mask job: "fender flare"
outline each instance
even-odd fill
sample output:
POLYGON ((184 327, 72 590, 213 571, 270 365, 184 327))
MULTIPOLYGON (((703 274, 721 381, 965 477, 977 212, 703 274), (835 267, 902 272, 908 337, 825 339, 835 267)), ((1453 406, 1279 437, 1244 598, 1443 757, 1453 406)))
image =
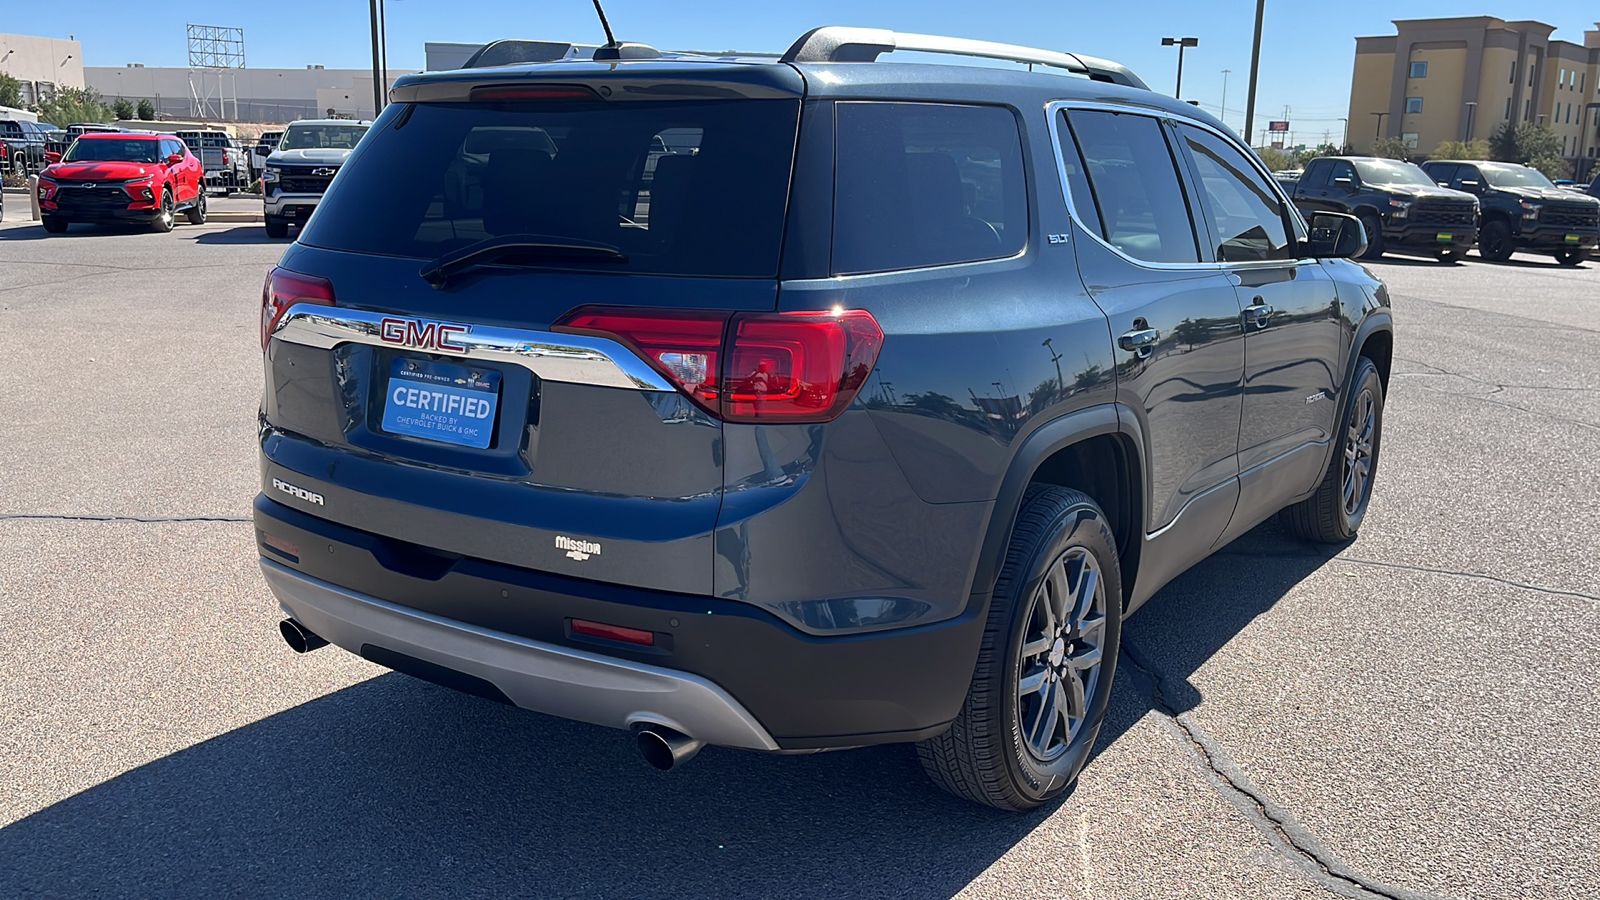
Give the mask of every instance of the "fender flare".
MULTIPOLYGON (((1321 471, 1325 471, 1331 461, 1333 453, 1338 452, 1342 445, 1337 436, 1347 413, 1358 359, 1362 356, 1361 351, 1370 337, 1381 331, 1393 335, 1392 315, 1385 306, 1366 314, 1359 324, 1348 351, 1338 396, 1338 411, 1334 426, 1334 438, 1330 439, 1321 471)), ((1301 497, 1308 496, 1315 491, 1315 485, 1311 491, 1301 497)))
MULTIPOLYGON (((1133 411, 1120 402, 1108 402, 1066 413, 1034 429, 1016 447, 993 504, 969 587, 969 602, 986 602, 993 589, 1004 561, 1005 552, 1027 488, 1034 474, 1044 461, 1061 449, 1097 436, 1119 434, 1129 438, 1135 449, 1133 463, 1137 467, 1142 510, 1148 507, 1148 473, 1144 464, 1145 445, 1138 420, 1133 411)), ((1144 522, 1132 523, 1136 540, 1144 537, 1144 522)))

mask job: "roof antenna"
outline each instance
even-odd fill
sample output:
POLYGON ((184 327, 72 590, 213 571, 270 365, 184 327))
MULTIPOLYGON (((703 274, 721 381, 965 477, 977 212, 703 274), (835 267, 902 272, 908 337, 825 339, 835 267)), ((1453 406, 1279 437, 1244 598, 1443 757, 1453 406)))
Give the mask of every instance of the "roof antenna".
POLYGON ((607 46, 615 46, 616 42, 613 34, 602 6, 600 0, 593 0, 593 4, 601 23, 607 38, 607 46))
POLYGON ((655 59, 660 57, 660 52, 647 45, 635 43, 617 42, 610 27, 602 6, 600 0, 592 0, 595 9, 607 38, 607 43, 595 50, 592 59, 596 61, 617 61, 635 59, 655 59))

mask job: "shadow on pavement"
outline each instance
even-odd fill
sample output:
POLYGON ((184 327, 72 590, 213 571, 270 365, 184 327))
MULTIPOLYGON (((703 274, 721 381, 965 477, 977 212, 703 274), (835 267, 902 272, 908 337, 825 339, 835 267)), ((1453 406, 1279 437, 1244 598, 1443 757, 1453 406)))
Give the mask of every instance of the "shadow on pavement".
POLYGON ((391 673, 340 691, 142 766, 0 830, 0 896, 317 896, 744 897, 951 896, 1043 821, 1050 809, 1019 817, 983 809, 945 795, 926 781, 911 751, 902 745, 790 758, 709 747, 685 768, 661 774, 640 761, 626 733, 520 712, 391 673))
MULTIPOLYGON (((876 896, 949 897, 963 888, 1047 818, 1054 806, 1024 816, 999 813, 944 795, 926 780, 909 747, 891 746, 806 756, 775 756, 710 747, 679 771, 660 773, 644 765, 624 733, 511 709, 390 673, 307 703, 132 770, 0 830, 0 896, 242 896, 833 897, 876 896)), ((1199 701, 1183 680, 1326 558, 1268 525, 1251 533, 1164 590, 1128 623, 1127 639, 1162 660, 1169 704, 1185 709, 1199 701), (1241 553, 1251 556, 1249 577, 1239 575, 1241 553)), ((1101 751, 1148 712, 1147 691, 1126 664, 1118 674, 1140 690, 1116 692, 1100 741, 1101 751)))
MULTIPOLYGON (((1272 608, 1287 593, 1338 553, 1337 547, 1311 544, 1288 534, 1272 519, 1232 542, 1167 585, 1124 623, 1123 641, 1162 678, 1162 698, 1174 714, 1198 707, 1201 697, 1188 678, 1255 619, 1272 608)), ((1124 656, 1115 678, 1128 680, 1144 705, 1134 710, 1112 705, 1103 726, 1098 750, 1102 750, 1152 709, 1149 686, 1124 656)))
POLYGON ((226 245, 255 244, 278 244, 286 246, 292 241, 281 238, 269 238, 265 231, 264 225, 260 223, 251 223, 224 230, 215 230, 199 233, 194 237, 195 243, 226 245))

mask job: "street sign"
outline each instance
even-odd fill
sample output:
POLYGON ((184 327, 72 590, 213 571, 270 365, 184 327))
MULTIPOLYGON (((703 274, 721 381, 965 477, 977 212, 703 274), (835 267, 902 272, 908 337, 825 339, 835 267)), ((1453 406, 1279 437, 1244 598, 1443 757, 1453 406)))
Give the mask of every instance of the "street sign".
POLYGON ((1285 133, 1290 130, 1290 123, 1286 120, 1269 121, 1269 131, 1277 133, 1280 132, 1285 133))

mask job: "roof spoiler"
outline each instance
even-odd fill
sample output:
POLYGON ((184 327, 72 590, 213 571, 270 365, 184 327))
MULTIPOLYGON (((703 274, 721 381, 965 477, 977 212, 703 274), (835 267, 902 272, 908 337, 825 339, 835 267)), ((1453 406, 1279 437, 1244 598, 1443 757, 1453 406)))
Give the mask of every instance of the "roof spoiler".
POLYGON ((942 36, 896 32, 883 29, 836 26, 827 26, 814 29, 801 36, 782 57, 782 61, 792 63, 873 62, 882 54, 899 50, 993 59, 1058 68, 1099 81, 1148 90, 1148 85, 1126 67, 1116 62, 1074 54, 1015 45, 942 36))

